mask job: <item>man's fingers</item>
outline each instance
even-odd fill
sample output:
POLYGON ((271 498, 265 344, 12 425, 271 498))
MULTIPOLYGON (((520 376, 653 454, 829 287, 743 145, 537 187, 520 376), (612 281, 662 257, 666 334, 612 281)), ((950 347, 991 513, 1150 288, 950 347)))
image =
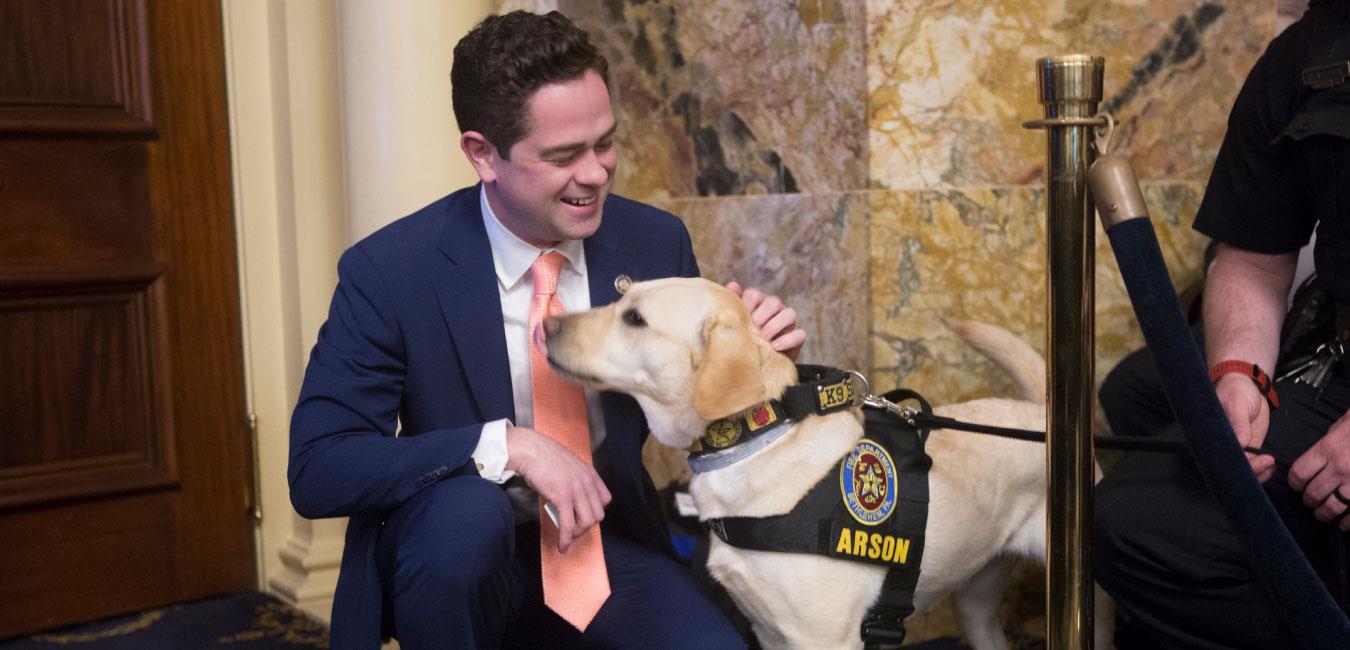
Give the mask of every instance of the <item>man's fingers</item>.
POLYGON ((1272 476, 1275 468, 1275 460, 1273 456, 1266 454, 1254 454, 1247 451, 1247 456, 1253 472, 1259 482, 1263 483, 1272 476))
POLYGON ((740 296, 742 301, 751 312, 753 313, 765 299, 766 295, 758 289, 753 287, 749 287, 744 289, 740 296))
POLYGON ((1250 425, 1248 421, 1241 417, 1233 417, 1230 413, 1230 424, 1236 439, 1244 447, 1249 447, 1250 431, 1250 425))
POLYGON ((612 495, 603 481, 598 481, 598 490, 603 504, 608 505, 612 500, 612 495))
POLYGON ((761 303, 753 310, 752 319, 757 328, 761 328, 774 316, 782 312, 783 306, 781 299, 774 295, 770 295, 765 297, 761 303))
POLYGON ((1304 504, 1310 508, 1321 508, 1326 501, 1331 500, 1331 493, 1340 483, 1330 472, 1322 471, 1308 481, 1303 489, 1302 498, 1304 504))
POLYGON ((767 341, 773 342, 777 336, 794 326, 797 314, 792 308, 785 308, 771 316, 763 325, 758 328, 761 335, 767 341))
POLYGON ((742 287, 735 280, 730 282, 726 283, 725 287, 731 291, 739 297, 742 295, 743 291, 742 287))
POLYGON ((1258 408, 1251 421, 1248 438, 1248 444, 1257 448, 1261 448, 1269 429, 1270 421, 1270 409, 1263 399, 1259 404, 1258 408))
POLYGON ((1326 465, 1326 458, 1321 452, 1320 445, 1314 445, 1290 466, 1288 482, 1293 489, 1303 492, 1309 483, 1326 465))
POLYGON ((575 517, 573 504, 569 500, 565 503, 560 501, 553 501, 559 518, 558 531, 559 529, 558 542, 559 552, 565 554, 574 539, 575 529, 575 517))
POLYGON ((793 329, 781 335, 772 341, 772 346, 776 351, 785 352, 800 348, 804 343, 806 339, 806 331, 794 327, 793 329))
POLYGON ((1319 476, 1309 483, 1309 487, 1304 493, 1304 502, 1314 509, 1314 515, 1317 520, 1323 522, 1331 522, 1343 516, 1348 509, 1347 504, 1336 497, 1335 490, 1339 488, 1339 479, 1328 479, 1329 472, 1323 472, 1319 476), (1311 499, 1312 503, 1308 503, 1311 499))
POLYGON ((1314 510, 1314 515, 1317 520, 1324 523, 1335 521, 1343 516, 1347 510, 1347 506, 1333 497, 1328 497, 1323 503, 1314 510))
POLYGON ((604 482, 595 471, 593 467, 591 470, 591 485, 593 486, 595 494, 601 507, 609 504, 612 500, 612 496, 604 482))
POLYGON ((593 498, 585 488, 581 488, 573 506, 576 515, 575 522, 575 527, 573 531, 574 538, 582 535, 597 521, 596 510, 594 506, 593 498))
POLYGON ((588 492, 588 497, 591 508, 593 512, 593 525, 602 522, 605 517, 605 513, 604 509, 605 503, 601 497, 598 487, 592 484, 588 492))

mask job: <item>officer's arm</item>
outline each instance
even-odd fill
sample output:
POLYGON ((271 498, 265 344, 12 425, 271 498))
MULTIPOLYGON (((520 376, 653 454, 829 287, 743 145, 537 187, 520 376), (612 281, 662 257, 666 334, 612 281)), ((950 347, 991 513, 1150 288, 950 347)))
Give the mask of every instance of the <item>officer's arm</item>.
MULTIPOLYGON (((1203 314, 1208 361, 1211 366, 1227 360, 1238 360, 1255 364, 1270 374, 1275 366, 1280 328, 1285 314, 1285 303, 1295 270, 1297 253, 1270 254, 1256 253, 1221 244, 1208 275, 1204 297, 1203 314)), ((1238 441, 1245 447, 1259 448, 1264 440, 1269 422, 1269 406, 1254 382, 1238 374, 1229 374, 1217 379, 1215 387, 1238 441)), ((1262 481, 1273 471, 1273 456, 1248 454, 1254 471, 1262 481)))

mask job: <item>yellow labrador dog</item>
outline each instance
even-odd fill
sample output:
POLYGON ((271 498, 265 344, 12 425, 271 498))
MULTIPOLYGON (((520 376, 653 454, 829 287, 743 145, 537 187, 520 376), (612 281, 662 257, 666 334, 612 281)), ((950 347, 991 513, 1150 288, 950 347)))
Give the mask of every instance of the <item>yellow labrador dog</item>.
MULTIPOLYGON (((561 374, 594 387, 628 393, 639 402, 659 443, 687 449, 704 435, 708 424, 778 396, 798 379, 795 365, 760 338, 743 303, 726 288, 703 279, 668 279, 636 283, 611 306, 547 320, 544 327, 549 361, 561 374)), ((1006 648, 1007 642, 997 618, 1003 584, 1012 557, 1045 561, 1045 456, 1042 444, 942 429, 928 437, 930 509, 914 604, 919 614, 951 592, 967 639, 978 649, 1006 648)), ((707 567, 750 619, 760 643, 771 648, 861 648, 861 619, 880 594, 886 568, 818 555, 744 550, 712 537, 707 567)), ((853 449, 863 434, 861 408, 802 419, 777 439, 737 464, 696 474, 688 486, 701 519, 785 514, 853 449)), ((1030 401, 983 399, 938 408, 935 413, 965 421, 1044 431, 1044 363, 1035 351, 1005 330, 977 323, 954 324, 960 335, 1011 375, 1030 401)), ((1102 615, 1099 611, 1099 647, 1107 647, 1102 615)))

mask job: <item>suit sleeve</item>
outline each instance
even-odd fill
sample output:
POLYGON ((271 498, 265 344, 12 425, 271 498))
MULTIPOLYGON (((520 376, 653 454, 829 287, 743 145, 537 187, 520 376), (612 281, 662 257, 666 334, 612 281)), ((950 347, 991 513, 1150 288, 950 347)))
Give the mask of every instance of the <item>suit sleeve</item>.
POLYGON ((301 516, 314 518, 390 512, 425 487, 445 477, 470 461, 483 424, 427 432, 411 437, 394 437, 406 370, 404 342, 390 293, 371 260, 358 246, 346 252, 339 263, 339 280, 327 319, 312 350, 297 405, 292 417, 288 478, 292 503, 301 516))
POLYGON ((679 272, 682 277, 700 277, 700 272, 692 247, 691 238, 686 227, 681 220, 678 223, 679 243, 681 255, 679 272))

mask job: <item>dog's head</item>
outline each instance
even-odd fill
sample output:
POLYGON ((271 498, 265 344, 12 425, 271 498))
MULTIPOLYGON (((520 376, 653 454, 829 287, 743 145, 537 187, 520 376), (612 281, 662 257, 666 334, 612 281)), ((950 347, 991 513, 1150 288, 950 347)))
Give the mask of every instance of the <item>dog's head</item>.
POLYGON ((757 331, 743 302, 727 288, 703 279, 673 278, 633 284, 620 300, 608 306, 545 320, 544 329, 549 363, 565 377, 599 389, 619 391, 633 396, 641 405, 658 440, 669 447, 686 448, 702 435, 706 424, 779 395, 797 376, 791 360, 772 349, 757 331))

